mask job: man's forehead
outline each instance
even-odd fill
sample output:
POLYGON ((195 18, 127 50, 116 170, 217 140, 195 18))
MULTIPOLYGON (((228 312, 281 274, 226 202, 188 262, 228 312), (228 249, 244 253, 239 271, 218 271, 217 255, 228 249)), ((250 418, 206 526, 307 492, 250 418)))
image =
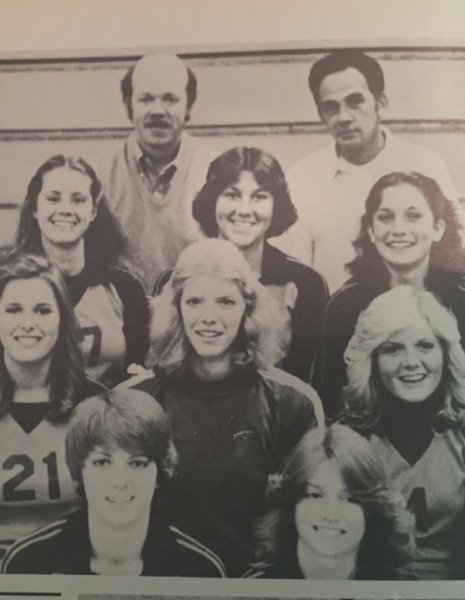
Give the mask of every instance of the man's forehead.
POLYGON ((332 73, 324 77, 320 85, 320 103, 330 99, 340 100, 353 93, 371 93, 364 75, 354 67, 350 67, 344 70, 332 73))
POLYGON ((133 87, 149 87, 158 89, 164 91, 180 92, 186 88, 188 75, 186 66, 183 61, 176 56, 172 55, 149 55, 142 58, 137 64, 133 74, 133 87))

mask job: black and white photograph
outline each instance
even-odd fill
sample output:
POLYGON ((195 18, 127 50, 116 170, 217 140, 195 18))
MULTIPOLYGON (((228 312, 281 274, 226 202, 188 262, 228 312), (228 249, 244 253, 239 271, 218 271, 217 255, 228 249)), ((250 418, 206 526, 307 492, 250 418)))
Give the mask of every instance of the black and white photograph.
MULTIPOLYGON (((122 577, 193 578, 188 598, 202 597, 195 581, 228 579, 250 587, 268 581, 432 583, 465 581, 465 41, 395 35, 378 39, 371 30, 354 39, 339 23, 339 34, 314 37, 208 41, 177 38, 95 46, 83 40, 82 47, 0 49, 0 528, 0 581, 8 583, 13 575, 122 577)), ((322 2, 316 1, 314 16, 321 19, 322 2)), ((232 595, 218 580, 219 596, 232 595)))

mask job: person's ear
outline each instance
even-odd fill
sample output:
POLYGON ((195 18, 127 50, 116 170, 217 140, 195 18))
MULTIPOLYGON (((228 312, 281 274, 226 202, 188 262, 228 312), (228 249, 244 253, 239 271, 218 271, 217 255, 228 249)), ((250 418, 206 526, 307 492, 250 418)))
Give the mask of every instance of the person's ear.
POLYGON ((386 95, 383 91, 377 99, 376 98, 376 103, 377 111, 380 116, 380 117, 384 117, 387 111, 388 107, 388 100, 386 95))
POLYGON ((375 244, 375 239, 373 229, 372 227, 368 227, 368 233, 371 243, 375 244))
POLYGON ((438 219, 434 224, 434 226, 433 241, 438 242, 441 240, 445 232, 445 221, 442 219, 438 219))

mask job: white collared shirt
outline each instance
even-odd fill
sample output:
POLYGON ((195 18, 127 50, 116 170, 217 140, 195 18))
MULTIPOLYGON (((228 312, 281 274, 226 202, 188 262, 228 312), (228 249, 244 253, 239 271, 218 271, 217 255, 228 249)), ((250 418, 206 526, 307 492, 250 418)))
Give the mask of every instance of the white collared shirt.
POLYGON ((325 276, 331 294, 349 278, 344 266, 356 256, 352 243, 358 237, 361 218, 365 210, 365 201, 372 186, 381 176, 394 171, 417 171, 436 180, 448 198, 457 203, 456 192, 446 167, 440 156, 430 149, 402 140, 383 127, 382 131, 385 137, 385 146, 377 156, 365 165, 353 165, 337 155, 334 143, 301 158, 291 166, 286 176, 292 200, 298 210, 299 221, 280 237, 271 239, 271 243, 289 255, 312 267, 325 276))

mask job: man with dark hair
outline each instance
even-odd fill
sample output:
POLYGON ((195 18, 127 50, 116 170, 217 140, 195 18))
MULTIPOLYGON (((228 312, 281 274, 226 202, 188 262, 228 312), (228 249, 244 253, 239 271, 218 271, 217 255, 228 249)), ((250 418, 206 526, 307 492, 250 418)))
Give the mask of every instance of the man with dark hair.
POLYGON ((399 139, 382 126, 381 120, 387 107, 383 72, 377 61, 360 51, 347 49, 333 52, 314 63, 310 71, 309 86, 318 109, 319 116, 336 143, 300 158, 289 170, 287 177, 292 199, 300 216, 298 222, 279 238, 270 241, 279 248, 325 275, 331 292, 339 288, 349 276, 344 266, 355 257, 352 242, 356 239, 369 190, 380 177, 392 171, 416 171, 435 179, 451 201, 456 201, 456 194, 445 164, 439 156, 431 150, 399 139))
POLYGON ((101 174, 103 185, 111 207, 128 239, 129 259, 144 283, 147 292, 151 293, 158 276, 176 263, 179 254, 184 247, 203 236, 192 216, 192 201, 205 181, 209 165, 218 153, 185 132, 185 127, 189 120, 192 107, 197 97, 197 81, 194 73, 178 56, 154 54, 143 57, 131 66, 121 82, 122 98, 134 129, 126 141, 102 166, 101 174))

